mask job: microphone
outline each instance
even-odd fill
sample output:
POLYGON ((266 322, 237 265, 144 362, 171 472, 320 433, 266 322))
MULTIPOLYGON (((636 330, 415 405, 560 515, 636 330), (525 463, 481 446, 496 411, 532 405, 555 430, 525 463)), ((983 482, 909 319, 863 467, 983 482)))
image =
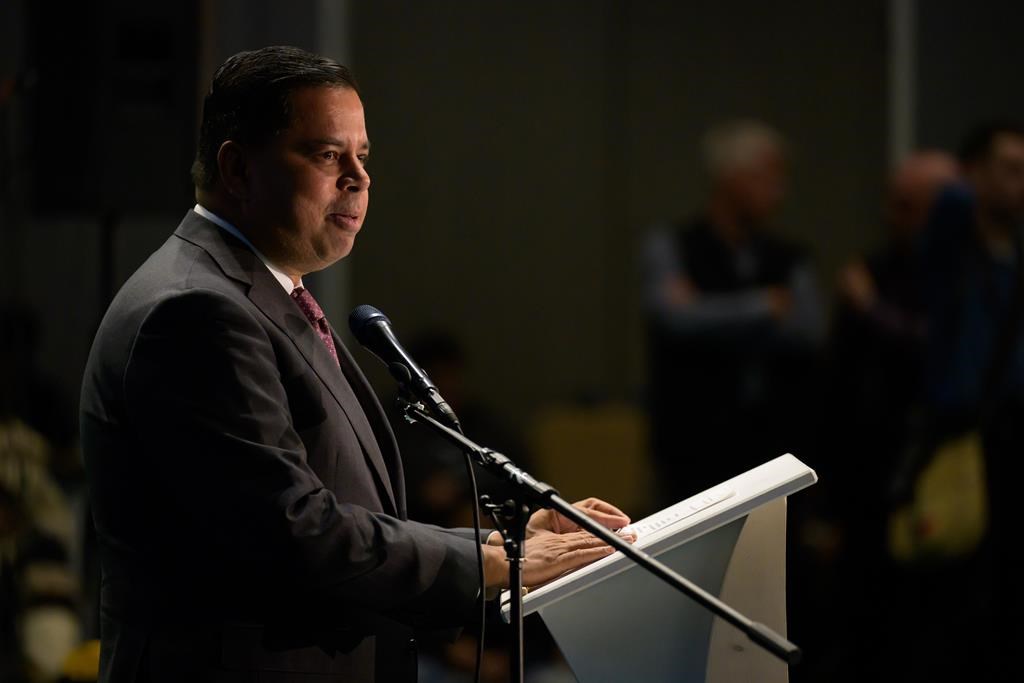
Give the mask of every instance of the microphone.
POLYGON ((396 381, 423 403, 443 421, 457 431, 461 431, 459 420, 450 406, 441 396, 437 388, 424 371, 420 368, 399 343, 393 331, 390 320, 383 313, 373 306, 364 304, 353 309, 349 316, 349 327, 357 341, 385 364, 396 381))

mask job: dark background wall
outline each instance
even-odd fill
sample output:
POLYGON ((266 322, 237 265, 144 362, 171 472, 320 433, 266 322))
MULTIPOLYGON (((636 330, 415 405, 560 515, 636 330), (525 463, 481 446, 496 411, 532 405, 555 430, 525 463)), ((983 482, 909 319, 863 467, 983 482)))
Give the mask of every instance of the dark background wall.
POLYGON ((753 116, 775 124, 791 139, 794 155, 793 195, 784 219, 789 233, 815 248, 824 281, 841 260, 876 236, 885 144, 885 11, 881 1, 839 5, 814 3, 750 4, 740 18, 735 7, 711 2, 576 2, 553 3, 421 4, 378 2, 355 5, 354 60, 363 84, 373 147, 373 205, 353 263, 355 294, 389 312, 403 331, 431 325, 455 329, 473 351, 482 390, 508 414, 520 420, 539 402, 582 394, 638 395, 643 385, 643 346, 635 252, 644 228, 656 219, 682 217, 699 207, 705 189, 697 141, 706 127, 729 116, 753 116))
MULTIPOLYGON (((524 424, 536 406, 584 393, 626 398, 642 396, 644 363, 635 254, 642 231, 653 219, 680 217, 697 208, 704 190, 697 145, 705 126, 732 115, 761 117, 779 127, 792 142, 792 194, 784 216, 784 230, 813 248, 821 282, 828 290, 837 264, 879 236, 880 197, 886 166, 889 49, 887 24, 894 3, 784 3, 642 2, 359 3, 214 1, 141 4, 104 0, 61 15, 23 0, 3 3, 0 75, 37 74, 39 81, 3 101, 4 172, 0 272, 5 298, 23 299, 42 317, 45 337, 40 355, 70 393, 75 393, 91 334, 110 293, 170 231, 190 204, 188 175, 200 94, 217 63, 236 50, 283 41, 330 52, 351 62, 362 82, 374 149, 372 209, 353 258, 319 287, 339 328, 352 304, 370 301, 389 313, 404 335, 429 326, 453 329, 472 351, 474 389, 515 423, 524 424)), ((988 3, 981 13, 953 0, 915 4, 915 124, 920 142, 948 146, 980 115, 1021 112, 1021 93, 1014 80, 1021 49, 1015 40, 1022 13, 1019 3, 988 3)))
POLYGON ((974 5, 954 0, 917 1, 916 29, 917 33, 915 126, 920 144, 948 147, 957 145, 965 129, 980 118, 1019 117, 1024 109, 1024 93, 1015 74, 1016 67, 1024 62, 1024 43, 1020 38, 1024 17, 1024 3, 1001 0, 974 5))

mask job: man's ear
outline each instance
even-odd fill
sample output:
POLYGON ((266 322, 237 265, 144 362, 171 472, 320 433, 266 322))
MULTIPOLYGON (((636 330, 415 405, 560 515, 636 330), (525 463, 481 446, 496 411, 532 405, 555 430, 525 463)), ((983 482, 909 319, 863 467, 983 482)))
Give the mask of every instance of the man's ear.
POLYGON ((241 145, 231 140, 224 141, 218 150, 217 159, 220 183, 229 194, 237 200, 243 201, 248 198, 249 179, 248 166, 249 160, 246 149, 241 145))

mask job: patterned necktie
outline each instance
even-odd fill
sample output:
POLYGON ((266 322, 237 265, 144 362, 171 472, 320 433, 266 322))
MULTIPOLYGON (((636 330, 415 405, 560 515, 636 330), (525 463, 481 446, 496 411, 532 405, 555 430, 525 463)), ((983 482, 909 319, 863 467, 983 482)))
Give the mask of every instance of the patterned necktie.
POLYGON ((333 340, 330 329, 323 311, 310 292, 302 287, 297 287, 292 291, 291 296, 310 322, 335 361, 340 366, 339 358, 333 340))

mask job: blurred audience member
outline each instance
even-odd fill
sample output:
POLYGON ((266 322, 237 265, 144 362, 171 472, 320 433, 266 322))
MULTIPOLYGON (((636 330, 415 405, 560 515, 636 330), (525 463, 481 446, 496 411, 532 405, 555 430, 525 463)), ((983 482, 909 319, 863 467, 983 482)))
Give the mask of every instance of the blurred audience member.
POLYGON ((837 545, 829 564, 818 568, 819 575, 828 574, 835 586, 819 599, 807 604, 806 621, 823 624, 842 614, 828 629, 830 637, 821 644, 832 651, 827 670, 817 673, 828 680, 862 680, 895 653, 876 646, 882 618, 894 596, 885 543, 888 506, 887 487, 906 444, 910 421, 921 401, 926 322, 921 276, 920 237, 939 191, 959 177, 954 157, 936 149, 912 153, 893 170, 889 180, 884 214, 886 239, 879 248, 846 264, 839 273, 837 290, 839 298, 830 348, 831 353, 820 444, 823 456, 817 466, 821 481, 822 518, 830 520, 829 529, 837 545))
POLYGON ((951 155, 936 149, 912 153, 895 169, 890 178, 885 209, 886 243, 865 258, 854 259, 841 270, 838 283, 838 291, 844 305, 848 306, 879 334, 898 339, 909 338, 920 340, 923 334, 923 316, 917 279, 920 275, 917 262, 916 241, 927 220, 935 198, 941 188, 953 182, 958 176, 957 163, 951 155))
MULTIPOLYGON (((886 242, 865 257, 853 260, 840 271, 837 288, 839 297, 832 343, 832 370, 829 396, 834 418, 829 424, 831 458, 825 467, 836 466, 834 483, 855 498, 834 501, 836 508, 851 510, 854 499, 882 504, 886 480, 893 472, 894 460, 905 444, 908 416, 921 397, 923 365, 922 360, 927 325, 921 281, 922 273, 919 239, 939 190, 958 179, 958 168, 953 156, 933 149, 912 154, 895 168, 889 183, 885 214, 886 242)), ((876 543, 883 539, 878 529, 872 528, 876 543)))
MULTIPOLYGON (((919 440, 927 446, 969 431, 982 431, 990 511, 989 537, 978 554, 930 572, 908 577, 917 602, 903 611, 910 616, 914 650, 930 667, 918 667, 915 680, 965 680, 978 677, 984 665, 1001 675, 1009 670, 1023 629, 1018 616, 1024 606, 1015 561, 1022 516, 1017 504, 1024 449, 1024 303, 1021 288, 1021 231, 1024 220, 1024 127, 1014 122, 996 122, 979 127, 968 135, 959 154, 965 180, 940 194, 922 238, 924 301, 928 324, 924 358, 924 422, 919 440)), ((928 461, 919 459, 904 471, 899 489, 910 490, 914 476, 928 461)), ((913 451, 928 456, 929 447, 913 451)))
MULTIPOLYGON (((924 242, 926 301, 930 328, 926 372, 928 401, 939 413, 973 414, 986 398, 984 370, 992 361, 999 332, 1014 313, 1013 309, 1021 225, 1024 220, 1024 129, 1016 124, 1001 123, 983 126, 969 135, 960 153, 966 183, 951 187, 940 196, 928 226, 924 242)), ((1000 408, 1016 401, 1024 390, 1024 339, 1017 333, 1014 353, 996 389, 1000 408)))
POLYGON ((64 657, 80 642, 82 631, 78 612, 80 583, 72 568, 72 558, 81 546, 67 493, 75 493, 81 470, 77 454, 76 427, 72 405, 37 363, 40 325, 27 307, 13 303, 0 304, 0 681, 54 681, 61 672, 64 657))
POLYGON ((0 675, 2 681, 53 681, 61 672, 64 659, 80 641, 81 631, 77 614, 78 583, 69 565, 69 550, 74 526, 70 510, 60 489, 50 476, 48 468, 49 445, 39 434, 16 418, 0 418, 0 675))
POLYGON ((83 471, 77 445, 77 418, 74 404, 40 364, 38 353, 41 341, 39 321, 27 306, 11 302, 0 303, 0 415, 16 416, 47 440, 50 448, 49 468, 54 476, 67 492, 72 492, 83 483, 83 471))
POLYGON ((809 385, 813 352, 822 334, 822 316, 817 288, 804 250, 774 234, 773 220, 787 193, 787 161, 784 141, 775 130, 755 121, 734 121, 711 129, 704 139, 704 155, 711 183, 710 195, 701 213, 689 220, 657 226, 648 237, 644 251, 645 294, 650 344, 649 373, 653 449, 664 482, 666 503, 699 491, 787 451, 799 452, 806 426, 805 408, 813 398, 809 385))

